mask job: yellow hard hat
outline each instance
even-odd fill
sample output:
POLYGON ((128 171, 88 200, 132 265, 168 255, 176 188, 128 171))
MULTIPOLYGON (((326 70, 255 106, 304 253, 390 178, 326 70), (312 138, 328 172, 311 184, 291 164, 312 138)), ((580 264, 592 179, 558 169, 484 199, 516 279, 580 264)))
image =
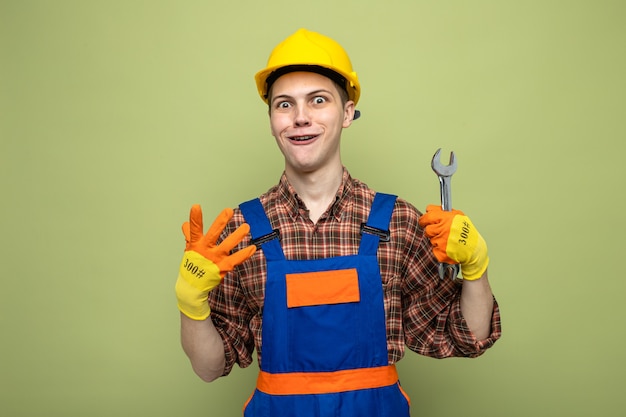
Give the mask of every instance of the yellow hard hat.
POLYGON ((316 72, 331 78, 346 89, 349 99, 357 103, 360 96, 360 86, 357 75, 353 70, 351 62, 346 52, 341 45, 329 37, 304 29, 299 29, 274 48, 268 60, 267 67, 256 74, 255 78, 259 94, 264 102, 268 104, 268 91, 274 81, 280 76, 289 72, 300 71, 307 71, 316 72))

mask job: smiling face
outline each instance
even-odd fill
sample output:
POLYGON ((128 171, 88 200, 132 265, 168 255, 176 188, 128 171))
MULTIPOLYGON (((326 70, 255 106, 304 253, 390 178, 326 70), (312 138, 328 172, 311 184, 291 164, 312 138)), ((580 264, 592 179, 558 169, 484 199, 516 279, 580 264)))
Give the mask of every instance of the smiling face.
POLYGON ((269 105, 271 131, 285 159, 285 168, 288 175, 303 175, 326 170, 342 169, 340 154, 340 141, 342 129, 351 126, 354 114, 354 102, 348 101, 344 102, 335 83, 328 78, 313 72, 294 72, 283 75, 272 85, 269 105))

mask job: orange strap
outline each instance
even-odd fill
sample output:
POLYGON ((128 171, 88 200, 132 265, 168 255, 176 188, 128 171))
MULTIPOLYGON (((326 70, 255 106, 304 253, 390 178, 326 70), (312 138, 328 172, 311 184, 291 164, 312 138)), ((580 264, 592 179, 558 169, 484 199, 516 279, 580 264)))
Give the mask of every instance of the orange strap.
POLYGON ((376 388, 392 385, 398 382, 398 376, 395 365, 378 367, 354 369, 331 372, 310 372, 284 373, 274 374, 260 371, 257 381, 257 390, 272 395, 321 394, 376 388))

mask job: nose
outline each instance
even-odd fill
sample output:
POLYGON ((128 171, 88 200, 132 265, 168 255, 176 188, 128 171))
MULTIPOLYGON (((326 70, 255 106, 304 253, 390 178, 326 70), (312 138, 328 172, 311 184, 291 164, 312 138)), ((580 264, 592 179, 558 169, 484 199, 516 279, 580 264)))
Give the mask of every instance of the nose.
POLYGON ((298 106, 295 112, 294 125, 298 127, 306 126, 310 125, 310 116, 308 110, 306 106, 298 106))

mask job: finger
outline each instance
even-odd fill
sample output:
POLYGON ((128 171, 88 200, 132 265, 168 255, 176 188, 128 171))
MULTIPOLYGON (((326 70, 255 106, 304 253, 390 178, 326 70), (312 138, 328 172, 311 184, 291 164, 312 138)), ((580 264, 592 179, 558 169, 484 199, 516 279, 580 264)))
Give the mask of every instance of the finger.
POLYGON ((190 223, 188 222, 184 222, 182 226, 182 231, 185 238, 186 243, 190 243, 190 223))
POLYGON ((222 276, 226 273, 232 271, 234 267, 242 263, 248 259, 254 254, 257 249, 255 245, 251 245, 242 249, 223 259, 218 265, 222 276))
POLYGON ((220 235, 234 214, 233 209, 229 208, 226 208, 218 215, 212 224, 207 232, 206 237, 206 242, 207 246, 213 246, 217 241, 220 235))
POLYGON ((443 236, 447 230, 445 224, 439 223, 435 224, 427 225, 424 229, 424 233, 431 239, 435 237, 443 236))
POLYGON ((427 205, 426 210, 427 214, 429 212, 433 212, 442 211, 442 207, 439 205, 427 205))
POLYGON ((191 207, 189 219, 189 225, 190 223, 189 232, 189 241, 193 243, 198 241, 202 238, 203 234, 203 227, 202 210, 200 205, 196 204, 191 207))
POLYGON ((427 213, 441 213, 439 212, 448 213, 452 213, 464 215, 464 214, 461 210, 453 209, 449 211, 443 211, 442 207, 439 205, 427 205, 426 210, 427 213))
POLYGON ((246 236, 250 232, 250 227, 247 223, 243 223, 232 233, 229 235, 220 243, 219 248, 223 253, 228 253, 240 243, 246 236))
POLYGON ((463 215, 462 211, 456 210, 449 211, 435 210, 431 210, 421 216, 418 220, 418 224, 423 228, 429 224, 450 223, 456 215, 463 215))
POLYGON ((440 248, 433 248, 433 253, 439 262, 440 262, 448 264, 456 264, 459 263, 452 259, 447 255, 446 251, 440 248))
POLYGON ((422 215, 418 220, 418 222, 419 226, 423 228, 430 224, 434 224, 438 223, 442 221, 441 211, 437 212, 433 212, 431 211, 422 215))

